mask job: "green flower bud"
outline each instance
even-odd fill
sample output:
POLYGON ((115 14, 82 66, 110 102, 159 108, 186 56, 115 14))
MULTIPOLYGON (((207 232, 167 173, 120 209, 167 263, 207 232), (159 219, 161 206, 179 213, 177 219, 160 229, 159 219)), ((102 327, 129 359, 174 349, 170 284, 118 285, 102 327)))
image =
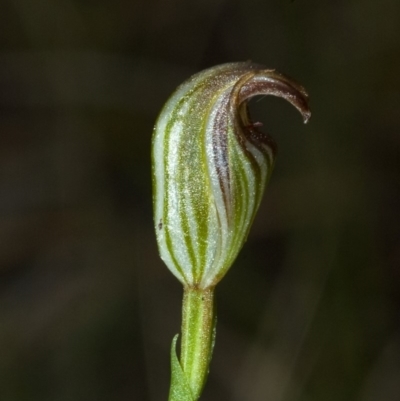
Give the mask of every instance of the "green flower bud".
POLYGON ((310 116, 305 90, 291 80, 272 70, 248 62, 227 64, 211 68, 193 76, 179 87, 166 103, 158 118, 154 131, 152 151, 155 225, 160 256, 171 271, 185 286, 204 289, 215 286, 231 266, 246 239, 251 225, 274 165, 276 149, 274 141, 266 134, 258 131, 258 124, 252 123, 248 115, 247 102, 251 97, 258 95, 272 95, 284 98, 299 110, 306 123, 310 116))

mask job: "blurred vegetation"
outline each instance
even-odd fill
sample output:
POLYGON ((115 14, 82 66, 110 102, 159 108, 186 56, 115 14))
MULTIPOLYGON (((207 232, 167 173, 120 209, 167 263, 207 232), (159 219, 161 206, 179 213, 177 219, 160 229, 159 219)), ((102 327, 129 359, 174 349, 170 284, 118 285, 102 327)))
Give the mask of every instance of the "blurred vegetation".
POLYGON ((179 331, 182 289, 158 258, 152 223, 150 161, 150 138, 157 113, 174 88, 193 73, 218 63, 251 59, 294 77, 310 92, 313 116, 309 125, 303 126, 297 113, 281 100, 265 98, 252 101, 253 115, 277 138, 280 158, 248 241, 237 261, 218 289, 218 340, 203 400, 262 401, 395 401, 400 399, 400 74, 400 3, 396 0, 283 1, 173 0, 58 0, 50 1, 4 0, 0 17, 0 393, 1 401, 160 400, 167 398, 169 379, 169 349, 172 336, 179 331))

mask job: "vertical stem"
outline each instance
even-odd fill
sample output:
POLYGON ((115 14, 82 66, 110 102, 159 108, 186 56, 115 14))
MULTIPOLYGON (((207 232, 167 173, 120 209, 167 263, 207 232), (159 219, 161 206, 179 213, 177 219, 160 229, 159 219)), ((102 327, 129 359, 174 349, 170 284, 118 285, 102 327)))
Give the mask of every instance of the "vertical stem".
POLYGON ((182 332, 181 351, 181 366, 190 384, 194 398, 198 399, 204 386, 207 377, 213 349, 215 333, 215 322, 216 318, 214 304, 214 288, 202 289, 188 287, 184 289, 183 306, 182 332))

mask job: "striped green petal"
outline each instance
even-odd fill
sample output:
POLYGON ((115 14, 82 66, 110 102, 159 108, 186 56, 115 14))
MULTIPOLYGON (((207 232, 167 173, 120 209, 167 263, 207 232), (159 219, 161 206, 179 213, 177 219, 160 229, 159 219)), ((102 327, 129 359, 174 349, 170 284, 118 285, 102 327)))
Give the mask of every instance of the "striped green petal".
POLYGON ((158 245, 161 257, 173 274, 186 286, 204 289, 216 285, 232 264, 245 241, 274 165, 276 149, 274 141, 266 134, 258 131, 258 124, 253 124, 248 116, 247 101, 255 95, 273 95, 286 99, 301 112, 306 123, 310 116, 307 101, 307 94, 302 87, 275 71, 248 62, 226 64, 209 69, 193 76, 179 87, 166 103, 158 118, 154 129, 152 155, 154 219, 158 245))

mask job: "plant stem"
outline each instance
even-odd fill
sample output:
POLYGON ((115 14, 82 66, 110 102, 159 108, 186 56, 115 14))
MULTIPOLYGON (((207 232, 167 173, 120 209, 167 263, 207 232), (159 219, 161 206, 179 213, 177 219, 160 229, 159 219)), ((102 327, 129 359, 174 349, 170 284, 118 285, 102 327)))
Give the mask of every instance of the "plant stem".
POLYGON ((216 317, 214 305, 214 288, 202 289, 188 287, 184 289, 183 306, 182 332, 181 351, 181 366, 189 383, 195 400, 198 399, 205 384, 209 369, 215 337, 215 325, 216 317))

